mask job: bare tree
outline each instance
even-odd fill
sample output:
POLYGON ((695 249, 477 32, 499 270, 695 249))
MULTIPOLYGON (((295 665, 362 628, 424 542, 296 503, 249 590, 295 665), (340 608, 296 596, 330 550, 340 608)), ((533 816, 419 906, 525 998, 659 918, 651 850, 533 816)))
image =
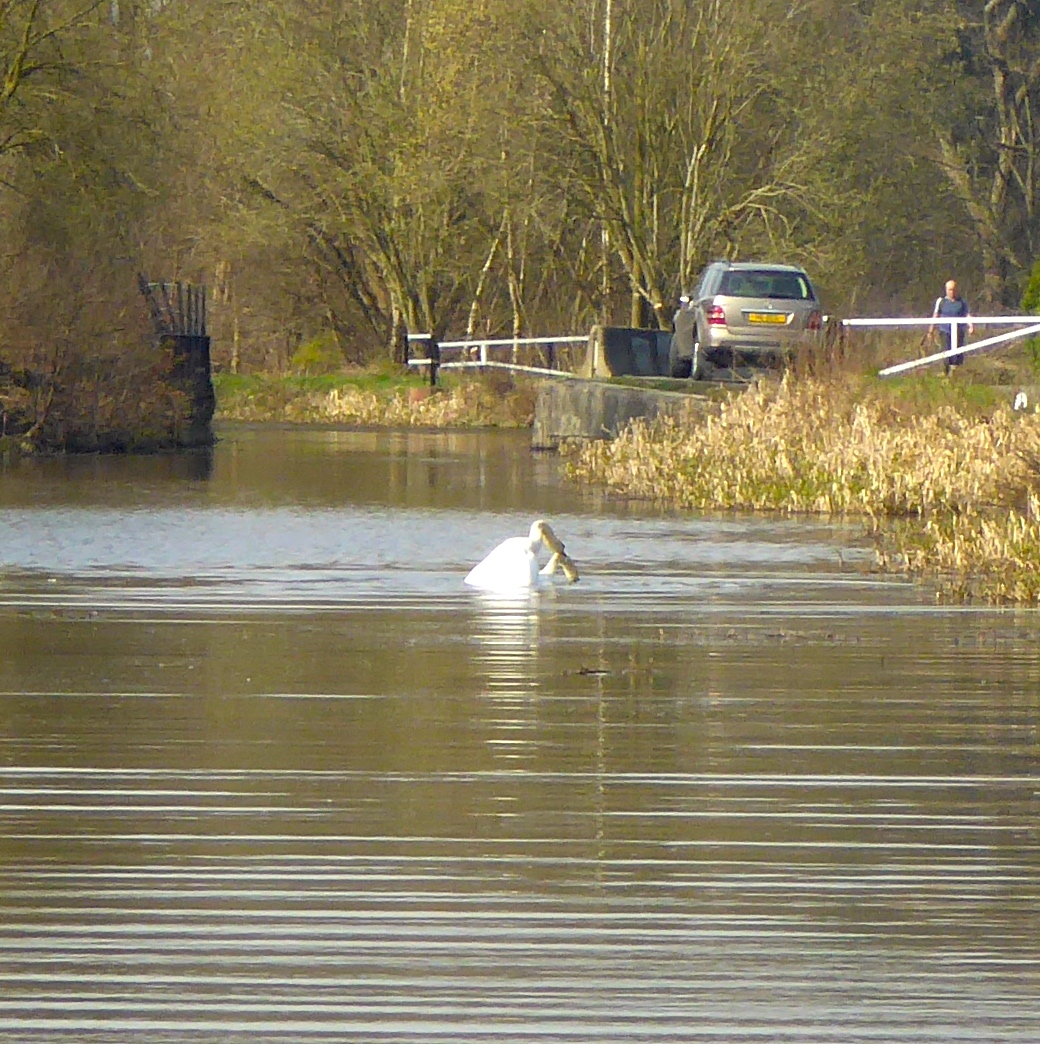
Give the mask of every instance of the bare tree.
POLYGON ((1040 12, 1030 0, 985 0, 965 5, 964 16, 954 25, 958 32, 950 52, 961 95, 967 94, 959 119, 952 121, 941 110, 936 116, 936 160, 968 214, 979 238, 985 271, 985 297, 992 303, 1014 307, 1020 294, 1019 280, 1040 248, 1038 209, 1040 186, 1040 127, 1035 123, 1040 112, 1040 12), (989 79, 988 99, 983 92, 989 79))
POLYGON ((805 194, 800 175, 811 159, 813 143, 792 132, 798 109, 790 104, 775 104, 777 91, 770 64, 788 39, 796 38, 800 5, 742 0, 706 0, 696 5, 680 0, 614 2, 610 35, 610 74, 591 62, 582 21, 573 5, 564 5, 552 30, 558 45, 541 47, 536 60, 552 91, 551 109, 559 134, 570 144, 568 178, 591 212, 601 222, 635 296, 647 302, 661 327, 670 322, 671 304, 680 287, 687 286, 711 250, 736 252, 746 226, 784 220, 784 203, 805 194), (776 21, 792 23, 778 33, 776 21))
POLYGON ((92 16, 102 5, 102 0, 88 0, 74 4, 46 3, 42 0, 0 0, 0 138, 0 155, 21 149, 44 136, 44 131, 37 122, 33 94, 50 96, 58 82, 76 68, 63 51, 62 45, 71 35, 88 24, 92 16))

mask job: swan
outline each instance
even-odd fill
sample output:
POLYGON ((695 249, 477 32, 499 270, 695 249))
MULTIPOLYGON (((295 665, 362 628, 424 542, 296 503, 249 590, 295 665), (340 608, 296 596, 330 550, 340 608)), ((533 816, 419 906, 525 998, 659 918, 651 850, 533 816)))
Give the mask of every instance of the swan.
POLYGON ((512 537, 502 542, 467 574, 464 583, 486 590, 500 591, 536 587, 560 568, 569 582, 579 580, 579 573, 572 559, 566 554, 562 543, 545 520, 537 520, 532 524, 528 537, 512 537), (536 554, 542 543, 552 554, 547 564, 540 571, 536 554))

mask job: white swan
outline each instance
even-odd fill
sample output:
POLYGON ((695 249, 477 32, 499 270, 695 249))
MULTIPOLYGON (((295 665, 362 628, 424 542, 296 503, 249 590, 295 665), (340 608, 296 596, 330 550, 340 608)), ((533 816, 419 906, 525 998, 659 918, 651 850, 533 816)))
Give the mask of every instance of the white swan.
POLYGON ((569 582, 579 580, 578 568, 565 552, 564 547, 548 524, 541 519, 532 524, 528 537, 513 537, 502 542, 465 576, 465 583, 484 590, 503 591, 534 587, 560 567, 569 582), (536 552, 542 543, 552 554, 545 567, 539 570, 536 552))

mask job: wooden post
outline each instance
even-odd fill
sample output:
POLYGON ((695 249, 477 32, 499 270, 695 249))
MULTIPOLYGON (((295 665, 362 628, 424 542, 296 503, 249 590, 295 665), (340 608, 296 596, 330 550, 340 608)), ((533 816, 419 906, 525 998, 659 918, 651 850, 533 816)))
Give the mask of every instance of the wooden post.
POLYGON ((390 336, 390 351, 392 362, 407 368, 410 355, 410 345, 407 327, 403 319, 402 313, 395 306, 393 309, 390 336))
POLYGON ((429 371, 429 382, 431 387, 435 387, 437 380, 437 374, 440 362, 440 348, 438 343, 434 337, 430 335, 427 342, 427 355, 430 360, 429 371))

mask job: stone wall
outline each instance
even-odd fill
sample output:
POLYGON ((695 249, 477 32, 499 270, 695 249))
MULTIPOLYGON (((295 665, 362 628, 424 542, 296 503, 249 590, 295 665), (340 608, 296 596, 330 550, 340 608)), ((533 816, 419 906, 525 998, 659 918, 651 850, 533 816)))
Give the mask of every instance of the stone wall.
POLYGON ((545 381, 538 392, 532 435, 532 446, 537 449, 553 449, 566 440, 612 438, 634 418, 681 417, 705 409, 710 401, 706 396, 631 387, 584 379, 545 381))

